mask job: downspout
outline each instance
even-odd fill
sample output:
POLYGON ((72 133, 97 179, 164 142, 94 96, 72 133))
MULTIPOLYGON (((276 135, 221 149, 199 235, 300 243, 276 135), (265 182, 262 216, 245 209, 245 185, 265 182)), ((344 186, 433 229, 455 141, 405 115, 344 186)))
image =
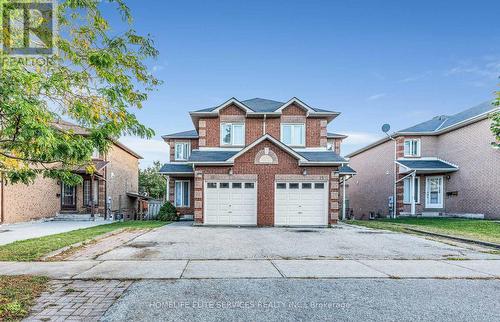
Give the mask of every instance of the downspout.
POLYGON ((395 139, 391 137, 391 138, 394 142, 394 179, 393 198, 393 219, 396 219, 397 215, 397 167, 396 163, 397 157, 397 143, 396 139, 395 139))
POLYGON ((263 123, 263 135, 267 134, 266 133, 266 120, 267 114, 264 114, 263 123))
POLYGON ((414 215, 415 215, 416 211, 415 196, 415 185, 416 175, 416 171, 414 171, 411 178, 412 178, 411 192, 411 201, 412 199, 411 206, 411 214, 414 215))
POLYGON ((344 177, 343 184, 343 199, 342 216, 342 220, 345 220, 346 218, 346 177, 344 177))

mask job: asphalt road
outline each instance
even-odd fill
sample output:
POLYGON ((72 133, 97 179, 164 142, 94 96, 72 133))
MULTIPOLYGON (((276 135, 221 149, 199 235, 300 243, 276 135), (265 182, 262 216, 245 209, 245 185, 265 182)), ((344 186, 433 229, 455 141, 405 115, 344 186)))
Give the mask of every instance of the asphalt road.
POLYGON ((225 279, 223 280, 199 280, 143 281, 134 283, 119 301, 113 305, 103 318, 104 321, 273 321, 309 321, 313 320, 376 321, 500 321, 500 280, 456 280, 428 279, 403 280, 389 279, 280 279, 225 279))

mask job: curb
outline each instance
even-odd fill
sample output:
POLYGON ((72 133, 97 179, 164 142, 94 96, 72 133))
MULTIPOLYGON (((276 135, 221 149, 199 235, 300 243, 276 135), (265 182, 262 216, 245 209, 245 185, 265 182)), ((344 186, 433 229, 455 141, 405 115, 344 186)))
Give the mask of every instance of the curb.
POLYGON ((430 232, 412 228, 404 227, 402 227, 406 230, 432 236, 441 237, 468 243, 476 244, 484 246, 491 247, 496 249, 500 249, 500 244, 493 243, 482 241, 470 239, 459 237, 442 234, 430 232))

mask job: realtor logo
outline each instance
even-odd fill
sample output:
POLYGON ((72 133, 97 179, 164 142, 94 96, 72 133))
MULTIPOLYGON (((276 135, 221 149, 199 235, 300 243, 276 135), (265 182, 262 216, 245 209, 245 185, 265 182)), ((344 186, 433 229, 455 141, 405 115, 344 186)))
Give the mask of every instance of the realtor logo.
POLYGON ((33 0, 25 2, 17 1, 4 3, 1 8, 2 14, 2 40, 3 53, 7 55, 19 56, 28 55, 51 55, 55 53, 54 38, 54 10, 55 0, 33 0))

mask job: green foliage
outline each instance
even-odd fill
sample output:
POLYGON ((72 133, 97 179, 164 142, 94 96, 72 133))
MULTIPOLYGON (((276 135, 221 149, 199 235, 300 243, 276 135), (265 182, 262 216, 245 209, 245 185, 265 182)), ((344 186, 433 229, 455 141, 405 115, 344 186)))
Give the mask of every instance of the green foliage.
POLYGON ((0 276, 0 321, 18 321, 25 317, 29 312, 31 306, 35 303, 35 299, 44 291, 46 290, 49 279, 45 277, 35 276, 0 276))
MULTIPOLYGON (((491 129, 496 139, 496 142, 491 143, 498 148, 500 148, 500 112, 495 112, 491 117, 491 129)), ((493 104, 497 106, 500 106, 500 91, 496 91, 496 98, 493 104)))
MULTIPOLYGON (((70 184, 79 183, 82 179, 71 172, 76 168, 86 167, 92 173, 91 155, 94 150, 104 153, 108 150, 112 140, 126 134, 149 138, 154 134, 153 130, 141 125, 133 113, 134 109, 141 108, 148 97, 147 93, 161 83, 148 70, 146 62, 157 57, 158 53, 151 39, 137 34, 131 27, 132 17, 130 11, 123 0, 98 1, 94 0, 65 0, 58 3, 56 14, 58 21, 58 34, 55 38, 57 53, 44 64, 29 64, 25 60, 15 59, 4 52, 0 51, 0 149, 0 170, 9 182, 31 183, 37 175, 59 179, 70 184), (53 123, 63 119, 68 119, 89 130, 85 135, 74 130, 55 127, 53 123), (100 10, 101 6, 114 6, 121 19, 105 18, 100 10), (107 19, 114 20, 113 29, 107 19)), ((11 0, 0 0, 1 5, 11 0)))
POLYGON ((167 201, 160 209, 158 214, 157 216, 157 220, 164 221, 174 221, 178 219, 177 214, 177 209, 171 203, 167 201))
POLYGON ((142 193, 147 193, 148 196, 157 199, 161 199, 164 197, 166 189, 166 180, 159 172, 162 164, 158 161, 154 161, 153 166, 147 168, 143 170, 141 168, 139 171, 139 191, 142 193))

